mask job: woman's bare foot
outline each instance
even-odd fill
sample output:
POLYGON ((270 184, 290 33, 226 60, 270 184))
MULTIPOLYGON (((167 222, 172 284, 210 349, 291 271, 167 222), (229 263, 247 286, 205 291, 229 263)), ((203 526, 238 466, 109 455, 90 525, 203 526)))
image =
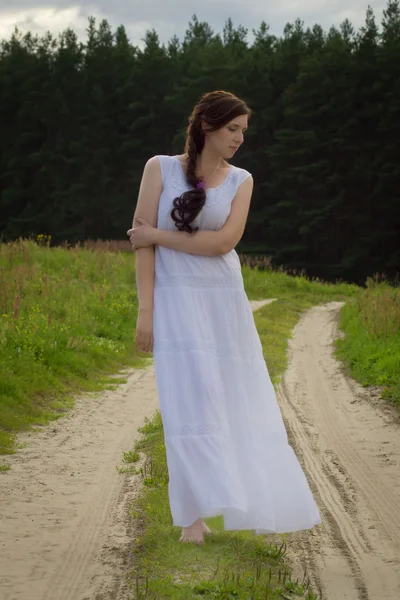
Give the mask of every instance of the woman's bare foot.
POLYGON ((202 520, 198 519, 197 521, 190 526, 182 528, 182 534, 179 540, 181 542, 190 542, 194 543, 198 545, 204 545, 204 535, 205 531, 204 527, 207 527, 202 520))

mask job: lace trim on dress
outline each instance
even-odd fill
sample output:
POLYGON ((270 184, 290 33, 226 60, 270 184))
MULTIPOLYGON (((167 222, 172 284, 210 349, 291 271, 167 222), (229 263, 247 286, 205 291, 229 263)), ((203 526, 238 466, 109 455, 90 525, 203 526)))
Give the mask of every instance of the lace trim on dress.
MULTIPOLYGON (((172 156, 174 162, 177 163, 177 167, 174 172, 179 171, 179 175, 175 175, 174 173, 171 173, 171 186, 178 190, 180 194, 188 189, 188 184, 184 173, 182 164, 176 156, 172 156)), ((210 193, 217 192, 224 188, 230 180, 232 175, 235 170, 235 168, 232 164, 225 178, 221 183, 221 184, 213 188, 206 188, 206 199, 205 208, 216 204, 223 198, 219 195, 211 196, 210 193)))
POLYGON ((244 285, 243 280, 241 275, 223 276, 197 275, 176 275, 160 276, 156 275, 155 280, 155 287, 164 286, 181 286, 207 288, 230 288, 243 289, 244 285))

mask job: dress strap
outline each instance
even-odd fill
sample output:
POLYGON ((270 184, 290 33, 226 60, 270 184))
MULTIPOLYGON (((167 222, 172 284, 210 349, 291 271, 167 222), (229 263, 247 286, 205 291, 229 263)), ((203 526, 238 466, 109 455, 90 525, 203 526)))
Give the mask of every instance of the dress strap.
POLYGON ((173 157, 172 157, 168 155, 157 155, 157 157, 160 163, 163 185, 164 186, 167 179, 170 174, 173 164, 173 157))
POLYGON ((244 169, 240 168, 239 170, 238 168, 238 187, 246 180, 250 177, 251 177, 251 173, 248 171, 244 169))

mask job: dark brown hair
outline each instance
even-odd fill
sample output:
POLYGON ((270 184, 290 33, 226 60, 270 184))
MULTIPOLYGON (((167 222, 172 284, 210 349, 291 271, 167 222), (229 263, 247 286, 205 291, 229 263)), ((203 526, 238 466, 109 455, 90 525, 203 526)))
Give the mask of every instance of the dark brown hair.
POLYGON ((191 233, 198 230, 190 225, 204 207, 206 199, 206 191, 202 188, 197 188, 197 184, 202 180, 196 176, 197 158, 204 148, 205 142, 205 134, 202 127, 202 122, 205 123, 207 132, 217 131, 235 118, 242 115, 251 115, 251 111, 244 101, 233 94, 225 91, 214 91, 204 95, 193 110, 188 123, 185 151, 188 155, 186 174, 187 182, 194 188, 184 193, 173 201, 173 208, 171 215, 178 230, 191 233))

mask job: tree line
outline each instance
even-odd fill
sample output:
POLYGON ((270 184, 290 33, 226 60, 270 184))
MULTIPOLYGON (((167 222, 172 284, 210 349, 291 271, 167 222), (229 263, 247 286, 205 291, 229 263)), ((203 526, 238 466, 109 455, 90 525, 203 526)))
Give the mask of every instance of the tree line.
POLYGON ((255 187, 249 219, 240 251, 270 256, 274 264, 305 271, 312 276, 363 282, 367 276, 379 272, 393 277, 400 269, 400 0, 389 0, 379 27, 371 7, 367 11, 364 25, 356 32, 349 20, 326 31, 319 24, 306 28, 300 19, 286 25, 281 38, 271 34, 268 24, 262 21, 250 45, 247 30, 228 19, 221 33, 215 33, 209 24, 192 17, 182 42, 175 36, 164 45, 155 30, 147 31, 142 48, 132 45, 123 25, 113 31, 109 23, 89 18, 85 43, 69 28, 59 36, 23 34, 16 30, 0 47, 0 238, 6 240, 40 234, 50 234, 54 244, 92 239, 126 239, 125 232, 130 226, 144 164, 151 155, 182 153, 188 114, 203 93, 215 89, 226 89, 243 97, 254 111, 244 145, 232 162, 253 172, 255 187))

